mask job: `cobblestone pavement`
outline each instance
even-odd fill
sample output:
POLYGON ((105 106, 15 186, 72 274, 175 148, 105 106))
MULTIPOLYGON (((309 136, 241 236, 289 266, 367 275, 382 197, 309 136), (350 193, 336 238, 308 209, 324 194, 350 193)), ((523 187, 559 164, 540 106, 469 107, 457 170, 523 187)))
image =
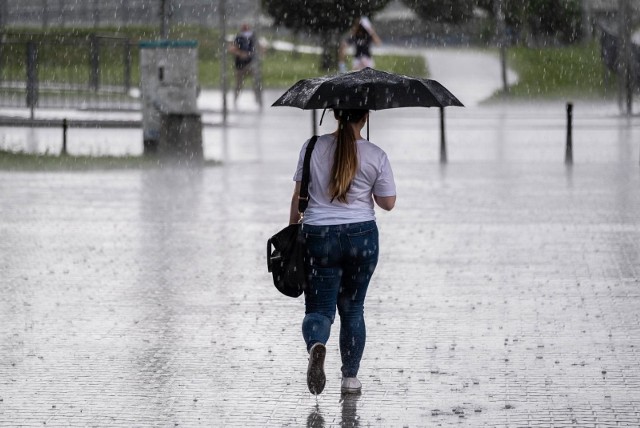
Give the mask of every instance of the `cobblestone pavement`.
POLYGON ((223 166, 199 170, 163 169, 68 172, 0 172, 0 426, 360 426, 387 427, 474 426, 597 427, 640 426, 640 213, 639 118, 619 119, 612 105, 575 103, 574 166, 564 165, 564 103, 447 109, 449 164, 438 164, 437 111, 413 109, 373 113, 370 138, 389 152, 399 188, 396 210, 377 213, 381 234, 381 261, 370 288, 366 309, 368 340, 361 371, 363 395, 341 398, 336 324, 328 346, 326 391, 317 399, 309 394, 305 385, 306 355, 300 331, 304 302, 277 295, 266 272, 264 249, 267 237, 286 223, 295 159, 310 126, 309 114, 291 109, 266 109, 263 115, 239 112, 236 125, 223 132, 227 144, 208 143, 207 150, 228 160, 223 166))

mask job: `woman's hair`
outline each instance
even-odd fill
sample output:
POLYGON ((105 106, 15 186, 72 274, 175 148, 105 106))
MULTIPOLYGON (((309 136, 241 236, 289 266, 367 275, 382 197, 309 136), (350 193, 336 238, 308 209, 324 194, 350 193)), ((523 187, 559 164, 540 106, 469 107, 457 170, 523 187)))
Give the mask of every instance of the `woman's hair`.
POLYGON ((368 110, 344 109, 334 109, 334 115, 338 123, 338 132, 337 141, 329 186, 329 191, 332 202, 335 199, 344 203, 348 203, 346 195, 350 188, 351 183, 357 171, 358 165, 356 138, 352 126, 349 124, 358 123, 368 112, 368 110))

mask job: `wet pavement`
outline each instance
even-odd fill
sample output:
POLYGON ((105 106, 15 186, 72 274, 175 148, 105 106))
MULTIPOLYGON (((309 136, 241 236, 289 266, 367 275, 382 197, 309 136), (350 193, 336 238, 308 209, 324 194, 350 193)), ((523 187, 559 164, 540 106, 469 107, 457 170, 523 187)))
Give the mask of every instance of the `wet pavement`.
MULTIPOLYGON (((156 169, 68 172, 0 172, 0 426, 362 426, 387 427, 474 426, 596 427, 640 426, 640 118, 620 118, 615 103, 575 101, 574 165, 564 165, 565 107, 564 101, 482 105, 468 101, 447 75, 433 76, 447 86, 469 107, 446 110, 448 164, 439 164, 438 110, 417 108, 372 113, 370 139, 387 151, 395 171, 399 198, 394 212, 377 212, 381 236, 381 259, 366 304, 368 339, 360 374, 364 393, 355 397, 341 397, 336 324, 327 348, 327 388, 317 400, 305 389, 306 354, 300 331, 304 302, 280 296, 270 282, 265 263, 265 239, 286 224, 297 151, 311 129, 310 113, 286 108, 267 108, 260 114, 247 93, 227 129, 212 127, 205 131, 205 156, 225 160, 223 166, 200 169, 156 169)), ((103 150, 107 151, 131 136, 106 132, 103 150)), ((325 118, 324 132, 334 127, 331 118, 325 118)), ((18 135, 3 128, 5 141, 18 135)), ((37 148, 53 143, 36 138, 37 148)))

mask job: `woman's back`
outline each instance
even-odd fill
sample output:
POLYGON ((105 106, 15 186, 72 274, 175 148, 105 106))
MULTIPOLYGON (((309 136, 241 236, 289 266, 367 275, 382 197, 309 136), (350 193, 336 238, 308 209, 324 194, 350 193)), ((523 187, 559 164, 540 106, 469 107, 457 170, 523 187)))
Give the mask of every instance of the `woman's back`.
MULTIPOLYGON (((372 195, 386 197, 395 195, 395 187, 392 171, 386 153, 374 144, 364 139, 356 139, 358 165, 356 171, 346 195, 346 202, 341 202, 330 196, 331 192, 330 184, 336 148, 337 140, 333 134, 327 134, 319 137, 311 156, 309 192, 309 205, 305 212, 304 223, 312 225, 333 225, 375 220, 374 206, 372 195)), ((294 180, 300 182, 302 175, 302 166, 308 140, 302 148, 294 180)))

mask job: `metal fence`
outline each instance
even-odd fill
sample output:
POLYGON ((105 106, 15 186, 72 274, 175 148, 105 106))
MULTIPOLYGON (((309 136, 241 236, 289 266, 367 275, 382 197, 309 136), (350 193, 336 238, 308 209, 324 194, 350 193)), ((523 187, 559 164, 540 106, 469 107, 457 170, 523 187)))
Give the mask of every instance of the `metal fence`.
MULTIPOLYGON (((86 28, 105 29, 132 26, 157 27, 166 24, 179 32, 182 24, 211 28, 219 27, 223 14, 225 24, 234 29, 240 22, 256 22, 260 13, 260 0, 115 0, 111 1, 85 0, 0 0, 0 107, 26 107, 140 109, 140 101, 129 95, 138 88, 138 49, 125 39, 115 37, 91 36, 79 38, 57 36, 58 41, 42 34, 64 34, 64 27, 73 30, 86 28)), ((169 31, 168 37, 180 36, 169 31)))
MULTIPOLYGON (((164 7, 171 25, 182 24, 198 25, 212 27, 218 26, 220 19, 219 15, 221 0, 43 0, 0 0, 0 27, 76 28, 84 27, 142 25, 159 25, 161 9, 164 7)), ((253 21, 259 9, 260 0, 226 0, 225 18, 229 26, 235 26, 243 20, 253 21)))
POLYGON ((0 105, 7 107, 31 107, 118 108, 134 109, 139 108, 139 100, 131 95, 135 71, 132 65, 137 52, 127 38, 101 36, 93 34, 83 37, 67 37, 47 38, 29 37, 23 34, 20 38, 0 40, 0 105))

